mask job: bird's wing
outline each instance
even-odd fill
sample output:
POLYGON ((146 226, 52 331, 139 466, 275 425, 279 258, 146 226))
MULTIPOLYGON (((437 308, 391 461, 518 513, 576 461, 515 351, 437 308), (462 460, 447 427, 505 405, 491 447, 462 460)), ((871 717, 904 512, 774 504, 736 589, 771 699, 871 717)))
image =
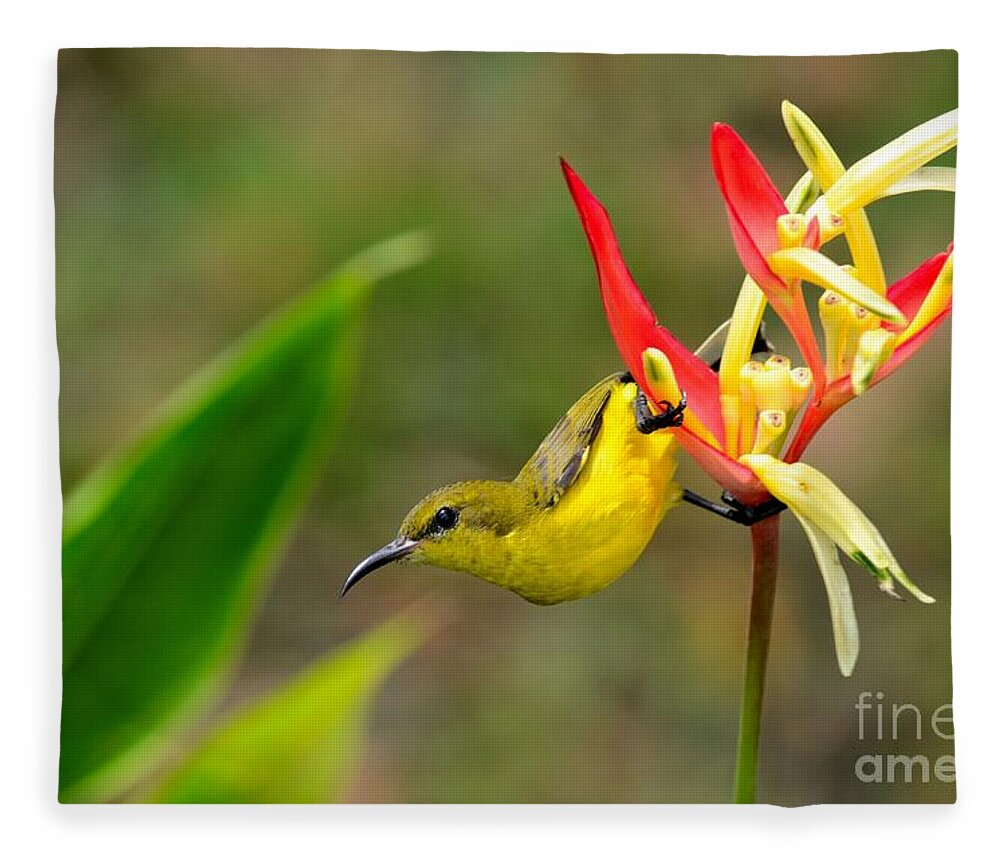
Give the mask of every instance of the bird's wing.
MULTIPOLYGON (((718 372, 727 335, 732 321, 727 319, 698 347, 694 354, 710 366, 712 370, 718 372)), ((751 351, 752 355, 766 355, 775 353, 775 349, 766 338, 765 325, 761 320, 751 351)))
POLYGON ((584 394, 559 421, 546 437, 515 479, 516 483, 528 490, 539 505, 547 507, 554 505, 574 482, 586 462, 592 444, 600 429, 603 412, 613 391, 628 378, 619 372, 604 379, 584 394))

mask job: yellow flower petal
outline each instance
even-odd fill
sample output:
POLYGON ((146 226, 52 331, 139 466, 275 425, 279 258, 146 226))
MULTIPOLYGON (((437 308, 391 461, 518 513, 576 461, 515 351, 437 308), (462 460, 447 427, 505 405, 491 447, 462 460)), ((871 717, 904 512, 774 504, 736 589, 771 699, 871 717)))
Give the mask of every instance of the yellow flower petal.
POLYGON ((826 372, 829 380, 836 380, 842 375, 840 365, 847 334, 850 305, 835 292, 828 290, 821 295, 818 306, 820 319, 824 332, 826 359, 826 372))
POLYGON ((875 291, 884 295, 887 289, 887 285, 883 266, 871 226, 867 216, 862 208, 845 215, 845 237, 858 273, 858 279, 875 291))
POLYGON ((785 125, 793 144, 806 166, 824 190, 828 189, 845 171, 844 165, 825 137, 811 119, 795 105, 786 100, 781 104, 782 114, 785 125))
POLYGON ((823 254, 808 248, 793 248, 775 252, 767 258, 768 266, 779 276, 786 279, 802 279, 837 293, 869 311, 889 321, 900 325, 906 322, 905 317, 889 300, 860 282, 823 254))
POLYGON ((740 369, 739 418, 739 428, 738 451, 733 456, 752 450, 756 430, 757 400, 755 384, 756 377, 764 372, 764 366, 758 361, 749 361, 740 369))
MULTIPOLYGON (((798 153, 825 192, 845 173, 844 165, 826 138, 812 120, 802 110, 786 100, 782 105, 782 114, 787 130, 798 153)), ((858 272, 858 279, 881 295, 886 293, 886 284, 884 271, 872 229, 862 208, 844 215, 844 230, 846 239, 858 272)))
POLYGON ((850 167, 826 192, 826 204, 830 211, 843 215, 867 205, 883 196, 888 189, 939 155, 955 146, 957 141, 958 110, 953 110, 922 124, 892 141, 850 167))
POLYGON ((733 404, 740 401, 740 372, 750 357, 754 341, 767 304, 765 295, 748 275, 744 280, 733 313, 720 364, 719 375, 720 395, 726 434, 726 451, 732 458, 739 454, 741 429, 737 419, 740 414, 740 408, 733 409, 733 404))

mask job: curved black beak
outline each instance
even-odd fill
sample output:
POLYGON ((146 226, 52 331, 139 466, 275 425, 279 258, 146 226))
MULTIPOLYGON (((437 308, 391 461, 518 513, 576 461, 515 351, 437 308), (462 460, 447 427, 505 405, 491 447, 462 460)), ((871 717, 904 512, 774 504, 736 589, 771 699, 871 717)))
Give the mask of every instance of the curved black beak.
POLYGON ((359 581, 373 571, 385 565, 408 556, 420 543, 404 537, 400 537, 373 553, 357 565, 344 582, 341 592, 341 598, 359 581))

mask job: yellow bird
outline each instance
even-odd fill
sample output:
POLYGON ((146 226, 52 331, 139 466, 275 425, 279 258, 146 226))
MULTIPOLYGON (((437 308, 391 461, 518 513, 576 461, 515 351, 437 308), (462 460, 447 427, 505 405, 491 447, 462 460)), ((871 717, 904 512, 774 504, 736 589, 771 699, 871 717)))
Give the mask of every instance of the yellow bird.
POLYGON ((653 416, 644 397, 629 374, 615 374, 594 385, 561 419, 512 482, 470 481, 448 485, 427 495, 404 519, 396 539, 361 562, 345 581, 342 594, 375 569, 393 561, 419 562, 468 573, 510 590, 534 604, 553 604, 590 595, 613 583, 640 557, 666 512, 680 502, 685 494, 674 481, 677 443, 672 434, 652 432, 683 422, 684 401, 653 416))
MULTIPOLYGON (((672 433, 655 432, 682 425, 686 399, 675 405, 662 401, 656 415, 629 373, 608 376, 585 393, 560 420, 512 482, 472 481, 452 484, 430 493, 405 517, 396 539, 358 564, 344 583, 342 595, 369 573, 393 561, 421 562, 468 573, 510 590, 535 604, 553 604, 587 596, 613 583, 638 559, 667 511, 683 500, 746 527, 781 512, 786 506, 776 499, 751 508, 724 492, 719 504, 674 484, 677 444, 672 433)), ((729 325, 725 321, 694 354, 715 369, 729 325)), ((763 357, 774 351, 760 326, 752 350, 763 357)))

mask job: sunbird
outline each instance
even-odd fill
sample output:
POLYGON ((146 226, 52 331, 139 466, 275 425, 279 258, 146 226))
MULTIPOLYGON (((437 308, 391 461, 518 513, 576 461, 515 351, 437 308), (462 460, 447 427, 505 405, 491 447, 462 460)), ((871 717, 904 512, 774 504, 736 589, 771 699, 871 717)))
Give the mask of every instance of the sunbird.
POLYGON ((618 579, 640 557, 667 511, 684 500, 746 525, 782 509, 781 503, 747 508, 728 497, 720 506, 675 484, 677 443, 672 433, 656 432, 682 424, 686 402, 683 393, 678 404, 662 401, 654 414, 643 392, 628 373, 615 373, 593 386, 569 409, 512 481, 469 481, 451 484, 428 494, 404 517, 397 538, 359 563, 343 583, 342 595, 373 571, 394 561, 418 562, 467 573, 512 591, 533 604, 551 605, 597 593, 618 579))
POLYGON ((468 481, 448 485, 427 495, 404 518, 396 539, 361 562, 344 582, 344 592, 372 571, 392 561, 414 561, 465 572, 505 588, 536 604, 554 604, 596 593, 620 577, 639 558, 666 512, 680 502, 683 490, 674 482, 677 444, 672 434, 650 432, 683 421, 684 402, 653 415, 631 375, 614 373, 592 387, 563 416, 512 481, 468 481))

